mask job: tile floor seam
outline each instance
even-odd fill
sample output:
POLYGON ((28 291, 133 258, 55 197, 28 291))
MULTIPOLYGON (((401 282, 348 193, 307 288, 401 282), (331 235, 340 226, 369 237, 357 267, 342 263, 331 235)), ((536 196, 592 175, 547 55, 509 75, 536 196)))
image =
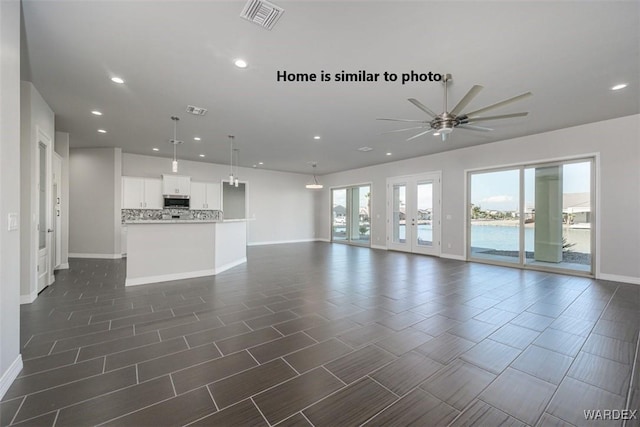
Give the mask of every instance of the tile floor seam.
MULTIPOLYGON (((536 424, 539 422, 543 414, 547 412, 551 403, 556 396, 560 387, 562 383, 568 375, 568 373, 574 365, 577 359, 577 355, 573 359, 566 372, 563 376, 559 383, 556 387, 545 407, 541 413, 536 420, 536 424)), ((589 331, 589 334, 580 347, 577 354, 581 352, 592 333, 593 330, 610 304, 620 287, 618 284, 615 289, 612 293, 607 303, 600 313, 597 319, 592 327, 589 331)), ((571 424, 571 422, 563 419, 559 416, 554 414, 549 414, 558 418, 571 424)), ((574 380, 587 384, 589 384, 582 381, 574 379, 574 380)), ((605 390, 599 387, 593 386, 601 390, 605 390)))
MULTIPOLYGON (((636 347, 635 351, 634 360, 632 367, 631 375, 629 383, 629 388, 627 394, 625 405, 625 409, 630 410, 631 400, 633 391, 635 372, 638 366, 639 358, 638 360, 640 349, 640 332, 638 332, 638 336, 636 342, 636 347)), ((626 427, 627 421, 631 421, 626 418, 623 421, 622 427, 626 427)), ((639 407, 634 409, 640 409, 639 407)))
POLYGON ((220 409, 216 402, 214 397, 209 386, 209 384, 208 383, 205 387, 210 397, 211 398, 215 408, 216 408, 216 412, 220 412, 220 409))
POLYGON ((140 384, 139 377, 139 369, 138 364, 135 364, 136 381, 136 384, 140 384))
MULTIPOLYGON (((298 376, 303 375, 289 363, 285 360, 283 356, 281 356, 280 359, 290 367, 296 374, 298 376)), ((276 360, 278 359, 273 359, 276 360)))
MULTIPOLYGON (((253 328, 246 323, 246 321, 241 321, 243 322, 238 322, 243 324, 248 328, 249 328, 250 331, 254 331, 257 330, 253 328)), ((272 324, 271 326, 273 326, 272 324)))
POLYGON ((249 397, 254 406, 258 411, 269 427, 273 426, 272 425, 255 402, 253 398, 253 396, 249 397))
POLYGON ((24 403, 27 397, 27 395, 26 395, 22 397, 22 401, 20 403, 9 424, 10 426, 14 422, 24 403))
POLYGON ((60 411, 61 410, 57 410, 51 427, 55 427, 56 424, 59 417, 60 411))
POLYGON ((176 390, 172 374, 169 374, 169 378, 171 383, 174 394, 174 397, 178 395, 178 392, 177 394, 176 390))
POLYGON ((307 416, 301 411, 299 412, 304 419, 308 422, 309 422, 310 425, 315 427, 315 426, 307 416))
POLYGON ((371 373, 355 381, 353 382, 355 382, 363 378, 368 378, 372 380, 374 382, 382 387, 386 390, 394 395, 398 399, 400 399, 402 396, 391 390, 380 382, 371 376, 371 373))
POLYGON ((191 349, 191 347, 188 342, 188 341, 185 335, 182 336, 182 337, 187 347, 187 350, 191 349))

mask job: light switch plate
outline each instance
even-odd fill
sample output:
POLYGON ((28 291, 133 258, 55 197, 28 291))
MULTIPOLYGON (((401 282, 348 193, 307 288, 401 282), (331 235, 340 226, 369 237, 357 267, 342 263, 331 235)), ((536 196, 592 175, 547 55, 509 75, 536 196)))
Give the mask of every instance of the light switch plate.
POLYGON ((9 213, 8 216, 8 231, 14 231, 18 230, 18 213, 9 213))

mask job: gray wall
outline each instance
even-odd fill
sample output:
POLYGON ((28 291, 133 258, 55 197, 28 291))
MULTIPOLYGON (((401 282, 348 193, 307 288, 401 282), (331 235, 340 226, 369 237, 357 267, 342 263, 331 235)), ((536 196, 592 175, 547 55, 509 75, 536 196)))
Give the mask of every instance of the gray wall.
MULTIPOLYGON (((21 200, 21 278, 21 298, 23 303, 31 302, 35 299, 37 287, 38 209, 38 198, 37 179, 39 166, 38 161, 38 130, 44 134, 52 143, 52 149, 55 136, 54 121, 54 114, 32 83, 23 81, 20 86, 21 100, 21 115, 20 119, 21 127, 20 176, 21 200)), ((51 165, 51 153, 47 165, 51 165)))
POLYGON ((20 2, 16 0, 1 0, 0 5, 0 179, 0 263, 0 399, 21 368, 19 337, 20 323, 19 309, 20 303, 20 238, 19 231, 8 231, 6 226, 9 213, 20 213, 20 207, 20 169, 20 2))
POLYGON ((61 221, 62 225, 61 236, 62 240, 61 245, 61 268, 68 268, 69 236, 69 134, 64 132, 56 132, 55 137, 55 152, 60 155, 62 159, 61 200, 61 221))
POLYGON ((222 195, 224 218, 227 219, 244 219, 246 216, 246 185, 240 182, 237 188, 226 183, 222 185, 222 195))
POLYGON ((69 257, 83 256, 88 257, 97 256, 107 258, 119 258, 121 253, 120 242, 120 212, 121 190, 120 178, 121 170, 121 150, 117 148, 71 148, 69 158, 69 219, 70 223, 69 238, 69 257))
MULTIPOLYGON (((251 168, 238 168, 238 174, 240 181, 246 182, 247 200, 248 232, 247 239, 250 244, 257 244, 312 240, 316 237, 314 225, 315 217, 315 192, 305 188, 309 175, 270 171, 251 168)), ((161 174, 170 172, 171 159, 124 153, 123 158, 123 175, 159 178, 161 174)), ((179 161, 180 174, 190 176, 194 181, 219 182, 228 179, 229 166, 225 165, 190 161, 179 161)))
POLYGON ((640 283, 640 222, 636 220, 640 207, 640 114, 494 143, 323 176, 321 180, 325 186, 317 210, 321 213, 316 222, 317 234, 324 239, 330 239, 330 186, 341 186, 372 181, 372 245, 386 246, 386 178, 442 170, 442 256, 465 257, 464 237, 465 233, 465 170, 590 155, 599 153, 600 165, 596 165, 599 181, 596 204, 601 209, 597 212, 599 227, 599 243, 596 249, 596 272, 603 278, 640 283))

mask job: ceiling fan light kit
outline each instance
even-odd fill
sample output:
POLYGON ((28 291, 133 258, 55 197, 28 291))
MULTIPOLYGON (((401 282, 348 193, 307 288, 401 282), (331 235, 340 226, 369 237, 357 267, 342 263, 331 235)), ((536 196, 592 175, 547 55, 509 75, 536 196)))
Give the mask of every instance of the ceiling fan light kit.
POLYGON ((407 139, 409 141, 429 133, 435 136, 440 136, 443 142, 447 140, 449 135, 456 128, 474 131, 488 132, 493 129, 472 125, 471 123, 502 119, 506 119, 527 116, 528 112, 515 113, 493 116, 479 116, 482 113, 502 107, 529 97, 532 93, 528 92, 467 113, 463 113, 464 109, 478 94, 484 87, 480 85, 474 85, 456 105, 450 111, 448 108, 447 85, 452 79, 451 74, 445 74, 443 80, 444 89, 443 112, 438 115, 415 98, 409 98, 408 101, 427 114, 430 119, 426 120, 383 118, 377 120, 383 120, 415 123, 419 126, 389 131, 384 133, 423 129, 423 131, 407 139))

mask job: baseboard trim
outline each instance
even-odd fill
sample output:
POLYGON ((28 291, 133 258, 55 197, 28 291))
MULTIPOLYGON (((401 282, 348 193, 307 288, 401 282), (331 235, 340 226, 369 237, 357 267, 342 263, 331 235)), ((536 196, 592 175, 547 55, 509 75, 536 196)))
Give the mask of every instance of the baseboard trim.
POLYGON ((20 353, 16 358, 9 367, 2 375, 0 378, 0 399, 2 399, 9 388, 15 379, 16 379, 23 367, 23 363, 22 358, 20 353))
POLYGON ((67 263, 62 263, 64 264, 60 264, 55 270, 60 270, 69 269, 69 264, 67 263))
POLYGON ((207 269, 205 270, 195 271, 191 272, 167 274, 162 275, 138 277, 139 278, 127 278, 125 282, 125 286, 134 286, 162 282, 194 278, 200 277, 211 276, 216 274, 216 269, 207 269))
POLYGON ((451 254, 441 253, 440 256, 442 258, 457 260, 462 261, 466 261, 466 259, 464 256, 451 254))
POLYGON ((69 253, 69 258, 82 258, 105 259, 120 259, 122 258, 122 254, 106 254, 86 253, 69 253))
POLYGON ((230 269, 247 262, 247 258, 245 257, 241 259, 230 263, 225 264, 216 268, 214 274, 218 274, 230 269))
POLYGON ((37 297, 37 292, 33 292, 27 295, 20 295, 20 304, 29 304, 33 302, 37 297))
POLYGON ((618 282, 628 283, 638 285, 640 285, 640 278, 631 276, 626 276, 613 274, 601 273, 595 278, 599 279, 618 282))
POLYGON ((255 246, 270 245, 281 244, 298 243, 311 242, 318 241, 321 239, 311 238, 309 239, 285 240, 281 241, 269 241, 255 242, 247 243, 247 246, 255 246))
POLYGON ((371 245, 370 248, 372 249, 387 250, 389 249, 385 246, 381 245, 371 245))

